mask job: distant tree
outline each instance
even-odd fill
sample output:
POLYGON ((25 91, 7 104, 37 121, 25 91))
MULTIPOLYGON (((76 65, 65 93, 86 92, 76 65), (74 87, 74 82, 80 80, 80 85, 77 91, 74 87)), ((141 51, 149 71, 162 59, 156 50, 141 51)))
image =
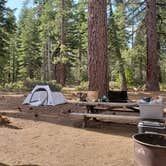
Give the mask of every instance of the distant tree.
POLYGON ((121 79, 121 90, 127 90, 127 83, 125 71, 124 65, 124 61, 122 57, 122 52, 121 54, 122 49, 124 49, 126 45, 125 26, 125 13, 124 4, 123 0, 118 0, 116 4, 116 12, 119 12, 117 13, 116 13, 118 18, 117 19, 115 22, 116 15, 113 12, 113 7, 112 2, 113 1, 109 0, 110 9, 109 26, 109 39, 110 43, 108 44, 112 45, 108 48, 110 48, 110 54, 115 54, 115 56, 118 62, 118 67, 121 79))
POLYGON ((108 89, 108 74, 107 67, 109 67, 109 78, 113 88, 120 85, 122 90, 126 90, 127 86, 142 86, 146 81, 147 89, 151 90, 158 89, 158 79, 162 88, 166 81, 166 56, 165 58, 166 38, 166 19, 165 0, 112 0, 108 0, 106 5, 106 0, 33 0, 34 6, 29 7, 30 0, 25 0, 19 20, 15 21, 14 12, 5 6, 6 0, 0 0, 0 82, 1 84, 23 80, 28 77, 35 79, 40 79, 45 81, 55 79, 63 85, 67 84, 80 83, 89 79, 89 90, 98 90, 100 97, 106 93, 108 89), (108 16, 108 25, 105 17, 108 16), (146 48, 146 37, 148 39, 146 48), (107 51, 107 42, 108 44, 108 54, 107 51), (147 59, 146 56, 146 49, 147 47, 147 59), (107 32, 108 34, 108 43, 107 40, 107 32), (146 64, 147 66, 147 75, 146 72, 146 64))
POLYGON ((88 54, 89 62, 88 66, 89 78, 89 90, 95 90, 99 91, 99 97, 106 95, 109 87, 108 74, 108 69, 107 48, 107 18, 106 11, 107 1, 105 0, 97 0, 99 1, 93 0, 89 0, 88 5, 88 14, 89 12, 88 19, 88 54))
POLYGON ((18 48, 20 63, 19 71, 20 73, 20 78, 21 76, 23 80, 24 79, 27 77, 31 78, 32 79, 36 77, 40 71, 41 64, 41 60, 40 45, 39 33, 38 24, 39 26, 38 20, 35 16, 34 18, 34 13, 33 9, 30 9, 25 5, 23 9, 22 10, 22 14, 21 14, 18 27, 19 27, 19 48, 18 48))
POLYGON ((72 5, 74 6, 73 15, 72 14, 73 21, 72 21, 67 34, 68 34, 68 41, 70 41, 70 48, 73 53, 72 57, 70 54, 70 67, 71 65, 70 77, 75 79, 79 82, 83 81, 87 81, 88 77, 87 72, 87 66, 88 60, 87 56, 88 34, 87 30, 88 28, 87 21, 87 17, 88 13, 87 10, 88 6, 86 1, 79 0, 76 4, 72 5))
POLYGON ((1 0, 0 3, 0 56, 3 56, 3 58, 6 54, 7 50, 6 45, 7 47, 7 35, 5 27, 6 27, 6 17, 5 19, 6 10, 7 10, 5 6, 6 0, 1 0))
POLYGON ((165 14, 166 16, 166 9, 165 11, 166 4, 164 0, 158 0, 157 3, 157 24, 158 40, 158 45, 160 57, 160 70, 159 79, 160 83, 164 83, 166 79, 165 75, 166 71, 165 68, 166 70, 165 63, 166 65, 165 61, 166 57, 165 58, 166 46, 166 27, 165 29, 166 23, 166 19, 165 14))
POLYGON ((13 61, 14 56, 13 52, 12 54, 13 46, 14 37, 16 30, 16 22, 14 14, 14 11, 9 8, 6 8, 5 5, 6 1, 5 0, 1 0, 3 1, 0 1, 0 65, 1 63, 0 68, 1 72, 0 73, 0 81, 3 82, 9 82, 13 80, 13 67, 14 59, 13 61))
POLYGON ((8 52, 6 57, 7 61, 7 65, 6 63, 4 70, 5 71, 7 76, 6 80, 8 80, 8 82, 15 82, 16 78, 16 72, 17 64, 16 66, 17 56, 16 40, 16 36, 17 26, 16 19, 14 15, 14 11, 10 10, 8 10, 6 14, 6 27, 8 39, 8 52))
POLYGON ((70 49, 70 42, 71 44, 73 40, 72 38, 69 42, 69 36, 72 34, 68 31, 69 23, 69 19, 71 19, 72 18, 70 13, 72 1, 62 0, 52 0, 48 1, 37 1, 40 2, 36 9, 38 12, 40 23, 39 30, 40 28, 40 35, 42 43, 42 47, 43 63, 43 72, 44 80, 54 79, 59 83, 65 86, 67 74, 66 73, 66 69, 68 66, 69 61, 70 57, 68 55, 70 52, 70 56, 72 51, 70 49), (51 72, 51 77, 49 76, 50 74, 51 72))

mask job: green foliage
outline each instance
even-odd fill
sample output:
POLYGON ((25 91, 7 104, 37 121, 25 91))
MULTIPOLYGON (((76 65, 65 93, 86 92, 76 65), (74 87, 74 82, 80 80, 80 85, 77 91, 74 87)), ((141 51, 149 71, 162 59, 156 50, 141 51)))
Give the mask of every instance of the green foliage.
POLYGON ((160 90, 162 91, 166 90, 166 83, 161 83, 160 86, 160 90))
POLYGON ((32 79, 40 73, 41 61, 40 45, 39 34, 38 25, 38 21, 36 17, 34 17, 34 13, 33 9, 29 9, 25 6, 22 11, 22 13, 21 17, 19 21, 19 31, 18 35, 19 41, 19 47, 18 49, 20 64, 18 71, 19 73, 19 77, 21 77, 23 79, 28 76, 29 77, 32 79), (21 68, 23 68, 24 66, 25 70, 21 68))
POLYGON ((14 92, 23 91, 27 89, 25 88, 23 82, 21 81, 19 81, 17 82, 11 83, 13 82, 9 83, 5 83, 4 86, 1 87, 1 90, 6 91, 14 92))
POLYGON ((14 47, 13 40, 16 29, 16 22, 14 14, 14 11, 13 11, 9 9, 5 8, 5 2, 7 1, 1 1, 0 4, 0 41, 0 71, 1 69, 0 76, 0 82, 6 83, 4 82, 10 82, 13 74, 12 74, 13 72, 12 67, 14 66, 12 63, 12 59, 14 55, 13 53, 14 51, 14 47))
POLYGON ((46 84, 51 86, 56 87, 54 88, 58 91, 60 91, 62 88, 63 87, 54 80, 48 81, 34 80, 33 80, 29 78, 24 81, 24 86, 28 89, 26 90, 31 90, 37 85, 46 85, 46 84))
POLYGON ((87 90, 88 90, 88 84, 90 83, 86 82, 81 82, 79 86, 76 86, 76 90, 80 91, 87 90))
POLYGON ((47 85, 45 84, 55 87, 56 90, 59 91, 62 89, 62 86, 55 81, 56 80, 48 81, 44 82, 40 80, 35 80, 27 79, 24 81, 19 81, 12 83, 13 82, 8 83, 4 83, 6 84, 0 86, 0 90, 13 92, 24 91, 29 91, 33 89, 36 85, 47 85))
POLYGON ((115 90, 116 89, 120 89, 120 81, 110 81, 109 84, 109 88, 115 90))
MULTIPOLYGON (((55 74, 54 72, 55 66, 59 61, 67 65, 67 81, 72 85, 77 82, 82 82, 77 88, 79 90, 88 90, 88 76, 87 72, 88 64, 88 58, 87 54, 88 46, 88 23, 87 25, 88 11, 88 0, 79 0, 75 1, 71 0, 65 0, 65 10, 62 9, 62 5, 60 0, 34 0, 35 5, 31 8, 28 7, 28 0, 24 3, 20 17, 17 23, 14 15, 14 11, 5 8, 6 0, 1 0, 0 4, 0 82, 7 90, 32 89, 36 84, 47 83, 51 83, 47 81, 43 82, 45 72, 48 76, 49 57, 50 59, 50 77, 47 76, 46 80, 53 80, 55 74), (65 42, 61 44, 61 21, 63 17, 65 24, 65 42)), ((110 5, 108 8, 108 47, 108 58, 109 68, 110 88, 115 89, 119 89, 121 80, 120 75, 120 65, 123 63, 128 85, 129 87, 136 86, 141 86, 145 83, 146 73, 146 43, 145 16, 144 3, 140 4, 134 3, 130 0, 126 1, 117 0, 119 1, 113 1, 112 14, 110 11, 110 5), (118 55, 121 55, 121 60, 120 62, 118 55), (115 28, 116 33, 112 32, 115 28)), ((157 28, 160 45, 160 75, 161 89, 165 88, 166 78, 165 36, 166 32, 166 22, 165 15, 166 13, 163 7, 158 4, 166 2, 163 0, 157 0, 157 28)), ((54 81, 51 82, 59 91, 62 87, 54 81)), ((109 0, 109 5, 111 1, 109 0)))
POLYGON ((62 89, 62 85, 57 83, 56 80, 50 80, 52 81, 48 81, 47 84, 52 86, 56 88, 55 89, 58 91, 61 91, 62 89))
POLYGON ((64 63, 62 64, 67 64, 68 60, 68 58, 64 56, 59 56, 61 57, 57 57, 53 58, 53 62, 51 63, 56 64, 59 62, 64 63))
POLYGON ((128 85, 133 85, 134 83, 134 72, 131 68, 127 68, 126 71, 126 76, 128 85))
POLYGON ((158 0, 157 3, 158 3, 157 8, 157 26, 158 36, 160 44, 160 53, 162 57, 165 53, 166 45, 166 27, 165 29, 166 23, 166 16, 165 18, 166 12, 164 4, 165 6, 165 0, 158 0))
POLYGON ((7 38, 8 40, 6 25, 6 20, 5 16, 6 10, 5 5, 6 1, 5 0, 1 0, 3 1, 0 1, 0 55, 1 57, 5 57, 7 52, 7 45, 8 47, 7 38))

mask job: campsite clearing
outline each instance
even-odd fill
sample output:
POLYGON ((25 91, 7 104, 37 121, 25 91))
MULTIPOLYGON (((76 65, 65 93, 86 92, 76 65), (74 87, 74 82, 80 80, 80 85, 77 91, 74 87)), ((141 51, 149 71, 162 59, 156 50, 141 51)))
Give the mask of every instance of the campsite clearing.
MULTIPOLYGON (((83 112, 85 108, 71 104, 66 104, 57 106, 35 107, 25 106, 21 105, 25 96, 21 94, 3 94, 0 95, 0 110, 1 114, 9 119, 11 123, 6 126, 5 125, 0 127, 0 165, 6 164, 6 166, 22 165, 51 166, 122 166, 126 165, 131 166, 133 165, 133 142, 131 136, 137 132, 137 127, 134 125, 114 123, 112 122, 107 123, 97 122, 90 123, 86 129, 81 128, 82 118, 72 118, 69 113, 73 111, 83 112)), ((129 98, 138 99, 143 96, 150 95, 157 95, 159 94, 163 96, 165 102, 166 96, 166 92, 151 94, 142 92, 138 93, 133 93, 129 93, 129 98)))

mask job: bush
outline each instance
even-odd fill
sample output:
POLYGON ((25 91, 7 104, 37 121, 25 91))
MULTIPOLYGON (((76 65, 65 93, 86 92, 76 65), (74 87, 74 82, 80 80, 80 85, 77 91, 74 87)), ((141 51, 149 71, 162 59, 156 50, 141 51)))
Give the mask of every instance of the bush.
POLYGON ((132 69, 128 68, 126 70, 126 74, 127 84, 130 85, 134 85, 134 80, 135 82, 134 77, 134 71, 132 69))
POLYGON ((2 90, 7 91, 14 91, 12 92, 16 91, 20 91, 25 90, 24 86, 22 81, 16 81, 18 82, 10 83, 6 83, 2 88, 1 86, 2 90))
MULTIPOLYGON (((88 86, 89 82, 81 82, 79 86, 76 86, 76 90, 81 91, 83 91, 86 90, 84 91, 88 90, 88 86)), ((109 81, 109 85, 110 89, 120 89, 120 83, 119 82, 111 81, 110 83, 109 81)))
POLYGON ((83 90, 88 90, 88 82, 81 82, 79 86, 76 86, 76 90, 80 91, 83 90))
POLYGON ((109 84, 109 88, 114 90, 115 89, 120 89, 120 82, 119 81, 115 82, 116 81, 110 81, 109 84))
POLYGON ((28 78, 28 80, 27 78, 24 82, 22 81, 18 81, 13 83, 11 82, 12 83, 7 83, 2 86, 1 84, 0 89, 0 90, 5 91, 15 92, 24 91, 29 91, 33 89, 37 84, 40 85, 45 85, 45 84, 49 85, 53 87, 58 91, 60 91, 62 88, 63 87, 54 80, 50 81, 48 81, 44 82, 39 80, 33 80, 28 78))
POLYGON ((32 90, 37 84, 41 84, 41 81, 37 80, 33 80, 29 78, 28 78, 24 81, 24 85, 27 89, 28 90, 32 90))
POLYGON ((52 81, 48 81, 47 84, 51 86, 56 87, 54 88, 58 91, 61 91, 62 87, 62 85, 57 83, 56 80, 50 80, 52 81))
POLYGON ((166 83, 160 83, 160 90, 164 90, 162 91, 166 90, 166 83))
POLYGON ((45 84, 52 86, 58 91, 60 91, 62 89, 62 85, 58 84, 55 80, 47 81, 43 82, 45 81, 37 80, 33 80, 28 78, 28 80, 27 78, 24 82, 24 86, 28 89, 26 90, 31 90, 37 85, 47 85, 45 84))

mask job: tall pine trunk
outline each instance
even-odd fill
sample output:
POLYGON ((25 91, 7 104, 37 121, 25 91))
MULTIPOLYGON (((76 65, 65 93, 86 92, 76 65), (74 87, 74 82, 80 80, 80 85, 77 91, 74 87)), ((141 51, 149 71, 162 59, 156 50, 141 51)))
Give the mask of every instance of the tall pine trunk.
POLYGON ((146 81, 146 90, 153 91, 158 91, 159 89, 159 54, 157 46, 157 36, 156 19, 156 0, 147 0, 146 2, 147 8, 146 21, 147 39, 147 58, 146 81))
POLYGON ((95 90, 99 91, 99 97, 106 95, 109 88, 108 72, 107 47, 107 18, 106 11, 107 1, 105 0, 89 0, 88 5, 88 14, 89 12, 88 21, 88 66, 89 86, 89 90, 95 90))
POLYGON ((139 61, 139 79, 142 80, 143 80, 143 56, 144 55, 140 54, 139 61))
MULTIPOLYGON (((56 81, 62 85, 63 86, 65 86, 66 80, 66 65, 62 62, 58 62, 55 66, 55 73, 56 81)), ((65 8, 65 0, 62 0, 61 3, 62 14, 61 23, 61 47, 62 49, 65 44, 66 37, 65 28, 65 20, 64 16, 65 8)), ((65 56, 64 53, 64 52, 63 50, 60 54, 61 57, 65 56)))
POLYGON ((47 79, 47 63, 46 50, 46 44, 43 44, 43 80, 46 81, 47 79))
POLYGON ((49 81, 50 80, 52 79, 51 76, 51 52, 50 54, 51 50, 51 43, 52 45, 51 40, 52 39, 48 39, 47 46, 47 60, 48 72, 48 76, 47 76, 49 81))

